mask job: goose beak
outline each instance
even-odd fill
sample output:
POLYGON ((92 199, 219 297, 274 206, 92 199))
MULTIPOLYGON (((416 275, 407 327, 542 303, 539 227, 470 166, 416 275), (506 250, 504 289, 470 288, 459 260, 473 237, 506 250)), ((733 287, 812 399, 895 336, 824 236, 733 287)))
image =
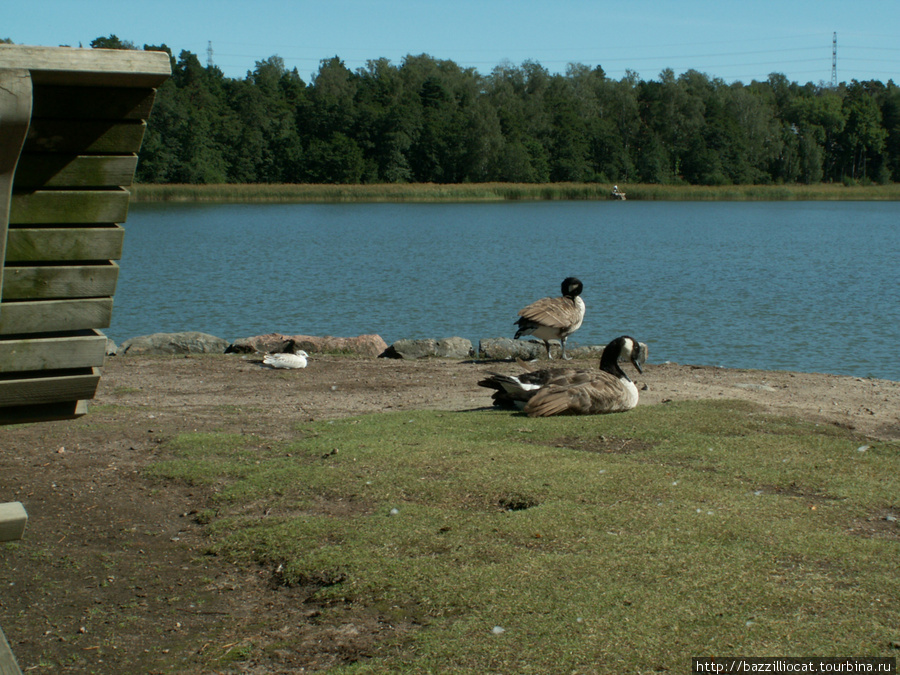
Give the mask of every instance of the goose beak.
POLYGON ((643 374, 642 364, 646 362, 649 350, 645 343, 638 343, 638 348, 632 352, 632 363, 639 373, 643 374))

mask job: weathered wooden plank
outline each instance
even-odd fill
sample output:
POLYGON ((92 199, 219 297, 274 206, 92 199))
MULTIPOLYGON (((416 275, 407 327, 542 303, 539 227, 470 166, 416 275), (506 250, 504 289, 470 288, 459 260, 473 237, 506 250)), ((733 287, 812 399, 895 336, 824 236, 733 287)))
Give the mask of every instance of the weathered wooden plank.
POLYGON ((113 302, 112 298, 91 298, 87 299, 4 302, 0 306, 0 335, 11 335, 29 333, 38 333, 108 328, 110 322, 113 302))
POLYGON ((88 403, 85 399, 80 401, 67 401, 35 405, 0 408, 0 425, 34 423, 61 420, 74 419, 86 414, 88 409, 88 403))
POLYGON ((145 120, 149 117, 156 93, 154 89, 97 87, 53 86, 36 86, 33 93, 33 118, 86 119, 111 120, 145 120))
POLYGON ((107 337, 97 331, 85 331, 75 334, 65 334, 36 338, 0 339, 0 372, 6 373, 45 370, 57 370, 71 368, 101 367, 104 363, 107 343, 107 337))
POLYGON ((9 228, 6 260, 8 264, 41 261, 64 261, 113 260, 121 258, 124 235, 124 229, 120 224, 100 227, 40 228, 9 228))
POLYGON ((26 70, 0 70, 0 290, 2 290, 4 262, 6 255, 7 232, 12 199, 11 198, 14 175, 30 120, 32 86, 30 76, 26 70))
POLYGON ((7 503, 0 503, 0 542, 5 542, 18 540, 23 538, 28 518, 27 513, 23 505, 19 502, 11 502, 7 503))
POLYGON ((2 629, 0 629, 0 675, 23 675, 19 667, 8 643, 2 629))
POLYGON ((132 185, 138 159, 137 154, 125 155, 80 155, 49 153, 23 153, 16 169, 14 185, 16 190, 25 190, 43 188, 127 187, 132 185))
POLYGON ((99 368, 64 371, 55 371, 47 375, 11 379, 8 374, 0 374, 0 407, 14 407, 87 400, 92 399, 96 392, 100 376, 99 368))
POLYGON ((13 193, 8 224, 13 225, 71 223, 75 224, 96 223, 123 223, 127 217, 129 194, 125 189, 110 189, 106 190, 40 190, 29 193, 13 193))
POLYGON ((28 68, 35 83, 95 86, 158 87, 171 74, 170 57, 164 52, 128 50, 90 49, 9 45, 0 45, 0 64, 6 68, 28 68))
POLYGON ((51 265, 29 266, 7 266, 5 270, 5 278, 2 296, 3 301, 24 300, 101 297, 114 295, 119 271, 119 266, 111 261, 104 264, 90 265, 51 265))
POLYGON ((85 153, 106 154, 127 154, 139 151, 147 124, 140 121, 72 120, 38 119, 34 118, 31 123, 24 147, 25 152, 85 153))

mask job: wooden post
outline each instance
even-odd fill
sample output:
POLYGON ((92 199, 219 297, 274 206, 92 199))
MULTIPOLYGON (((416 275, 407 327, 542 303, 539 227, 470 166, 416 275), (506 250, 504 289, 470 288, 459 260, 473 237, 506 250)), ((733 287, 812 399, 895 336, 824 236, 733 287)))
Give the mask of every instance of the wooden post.
POLYGON ((0 675, 23 675, 21 670, 18 665, 9 645, 1 628, 0 631, 0 675))
MULTIPOLYGON (((27 521, 27 514, 22 504, 18 502, 0 504, 0 542, 22 539, 27 521)), ((1 628, 0 631, 0 675, 23 675, 1 628)))
POLYGON ((30 71, 22 69, 0 69, 0 294, 2 294, 3 274, 13 181, 18 160, 29 128, 32 106, 32 85, 30 71))

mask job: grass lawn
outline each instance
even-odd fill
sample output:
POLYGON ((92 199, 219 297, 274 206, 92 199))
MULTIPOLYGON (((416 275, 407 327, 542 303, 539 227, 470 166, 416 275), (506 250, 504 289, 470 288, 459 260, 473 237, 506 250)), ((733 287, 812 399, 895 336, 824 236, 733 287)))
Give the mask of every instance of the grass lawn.
POLYGON ((764 415, 751 404, 729 401, 670 403, 609 416, 535 419, 496 411, 392 413, 297 425, 293 441, 278 443, 256 436, 201 434, 180 436, 167 446, 172 458, 151 467, 159 482, 178 481, 207 486, 212 496, 204 514, 213 552, 240 566, 269 568, 284 584, 308 586, 316 602, 368 607, 409 626, 367 660, 342 668, 341 673, 425 672, 450 673, 689 672, 691 656, 897 656, 891 643, 900 639, 899 444, 866 441, 845 430, 764 415))

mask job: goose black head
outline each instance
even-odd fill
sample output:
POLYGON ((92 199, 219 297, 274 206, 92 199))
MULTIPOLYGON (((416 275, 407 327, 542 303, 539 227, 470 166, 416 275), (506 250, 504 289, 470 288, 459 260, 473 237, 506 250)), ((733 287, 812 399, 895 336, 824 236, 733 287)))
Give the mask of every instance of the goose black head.
POLYGON ((610 342, 604 349, 601 359, 601 369, 607 370, 611 367, 619 368, 617 365, 619 361, 629 361, 639 373, 643 374, 642 364, 645 362, 648 355, 648 349, 645 343, 640 343, 632 337, 626 335, 617 338, 610 342))
POLYGON ((578 278, 572 277, 567 277, 562 283, 561 287, 562 295, 565 297, 576 297, 582 293, 583 289, 583 284, 578 278))

